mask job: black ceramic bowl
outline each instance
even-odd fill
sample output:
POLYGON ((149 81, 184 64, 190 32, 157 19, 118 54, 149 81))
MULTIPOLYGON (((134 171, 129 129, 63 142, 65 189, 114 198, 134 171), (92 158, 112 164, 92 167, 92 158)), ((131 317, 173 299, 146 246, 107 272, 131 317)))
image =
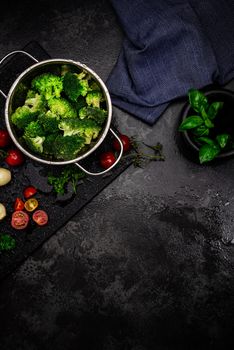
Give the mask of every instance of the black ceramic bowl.
MULTIPOLYGON (((211 129, 211 136, 215 137, 216 135, 224 133, 230 134, 234 140, 234 92, 230 90, 222 88, 206 90, 204 93, 208 99, 208 102, 211 103, 217 101, 224 102, 222 109, 218 113, 214 120, 215 127, 211 129)), ((191 149, 191 151, 198 153, 199 151, 199 146, 194 139, 191 131, 187 130, 188 131, 181 132, 183 138, 185 142, 191 149)), ((188 116, 196 114, 188 102, 182 111, 181 122, 185 120, 188 116)), ((234 149, 228 149, 222 152, 215 158, 224 158, 229 157, 234 155, 234 149)))

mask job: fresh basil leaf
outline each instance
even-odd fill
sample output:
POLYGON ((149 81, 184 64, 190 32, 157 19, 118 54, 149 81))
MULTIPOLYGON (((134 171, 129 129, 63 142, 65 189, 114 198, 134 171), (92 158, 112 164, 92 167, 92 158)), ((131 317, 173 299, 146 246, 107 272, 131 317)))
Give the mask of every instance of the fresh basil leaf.
POLYGON ((213 120, 216 116, 218 112, 223 106, 223 102, 214 102, 209 106, 208 111, 207 113, 209 118, 213 120))
POLYGON ((208 162, 214 159, 220 152, 220 148, 215 144, 215 145, 206 144, 202 146, 199 151, 199 159, 201 164, 207 162, 208 162))
POLYGON ((217 135, 216 139, 221 148, 223 148, 227 145, 228 139, 229 141, 230 136, 229 134, 219 134, 221 135, 217 135))
POLYGON ((190 89, 188 92, 189 100, 190 105, 195 111, 200 113, 202 106, 206 111, 206 109, 208 105, 208 100, 206 96, 201 92, 198 90, 194 89, 190 89))
POLYGON ((202 137, 197 138, 197 142, 198 140, 199 142, 211 145, 215 145, 215 141, 207 137, 204 136, 202 137))
POLYGON ((201 115, 204 121, 206 127, 209 128, 213 128, 214 126, 214 125, 210 119, 209 120, 208 114, 207 114, 205 109, 204 106, 201 106, 201 115))
POLYGON ((210 119, 208 118, 204 120, 204 122, 208 129, 209 128, 213 128, 214 126, 214 125, 210 119))
POLYGON ((183 131, 188 129, 192 129, 197 127, 203 124, 203 121, 201 117, 197 116, 189 116, 180 124, 179 131, 183 131))
POLYGON ((208 129, 205 125, 201 125, 196 128, 192 130, 193 134, 196 136, 205 136, 209 135, 209 127, 208 129))

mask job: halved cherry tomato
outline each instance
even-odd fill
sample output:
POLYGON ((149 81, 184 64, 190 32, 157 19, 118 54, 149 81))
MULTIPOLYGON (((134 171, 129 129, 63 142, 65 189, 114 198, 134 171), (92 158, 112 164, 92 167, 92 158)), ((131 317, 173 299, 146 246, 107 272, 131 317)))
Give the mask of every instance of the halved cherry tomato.
POLYGON ((116 159, 115 155, 113 154, 115 153, 108 151, 110 152, 105 152, 100 155, 100 165, 103 167, 101 168, 107 169, 115 163, 116 159))
POLYGON ((11 141, 10 135, 9 134, 7 130, 5 129, 0 129, 0 147, 3 148, 9 145, 10 145, 11 141))
POLYGON ((15 148, 16 149, 11 149, 7 151, 7 158, 6 156, 5 161, 8 165, 13 166, 18 166, 23 164, 25 160, 25 158, 23 154, 19 149, 15 148))
POLYGON ((46 212, 43 210, 36 210, 33 214, 32 219, 33 217, 33 219, 39 226, 43 226, 47 224, 48 220, 48 216, 46 212))
POLYGON ((35 210, 38 206, 39 203, 38 202, 36 198, 31 198, 29 199, 24 203, 24 207, 27 211, 31 212, 35 210))
MULTIPOLYGON (((130 150, 131 148, 131 143, 130 138, 126 135, 122 134, 120 134, 118 135, 123 145, 123 151, 124 153, 130 150)), ((112 145, 113 145, 113 147, 116 151, 120 151, 120 145, 119 141, 115 138, 112 145)))
POLYGON ((17 197, 14 204, 14 210, 16 211, 23 210, 24 208, 24 202, 18 197, 17 197))
POLYGON ((37 193, 37 192, 36 188, 32 186, 28 186, 28 187, 24 189, 23 193, 24 197, 25 198, 27 199, 31 197, 35 194, 37 193))
POLYGON ((19 230, 26 228, 29 222, 29 216, 26 212, 22 211, 14 211, 12 214, 11 223, 12 227, 19 230))

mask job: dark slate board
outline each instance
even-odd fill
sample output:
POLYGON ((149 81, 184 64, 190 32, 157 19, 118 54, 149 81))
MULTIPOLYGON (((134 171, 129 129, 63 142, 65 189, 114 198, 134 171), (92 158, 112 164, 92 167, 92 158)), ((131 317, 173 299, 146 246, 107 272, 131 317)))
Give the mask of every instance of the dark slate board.
MULTIPOLYGON (((47 184, 47 175, 50 170, 58 174, 61 170, 61 166, 47 166, 27 158, 25 164, 19 167, 11 168, 12 174, 12 181, 7 185, 0 189, 0 201, 6 205, 8 215, 0 224, 0 233, 7 233, 16 239, 16 248, 13 250, 0 252, 0 279, 12 272, 31 254, 59 229, 64 225, 102 190, 127 168, 131 163, 131 157, 121 161, 112 171, 102 176, 86 176, 78 186, 76 195, 70 187, 64 196, 58 196, 52 191, 52 187, 47 184), (49 215, 49 224, 44 227, 37 227, 30 219, 30 224, 27 229, 18 231, 11 228, 11 214, 13 211, 13 204, 16 197, 22 197, 22 192, 24 188, 31 184, 38 188, 38 192, 36 196, 40 204, 40 208, 46 210, 49 215)), ((31 59, 21 54, 16 54, 3 65, 0 70, 0 88, 6 94, 14 81, 20 73, 33 63, 31 59)), ((92 170, 100 171, 96 160, 99 153, 110 148, 111 135, 108 135, 98 150, 87 159, 82 161, 82 165, 92 170)), ((39 60, 51 58, 37 42, 31 42, 22 49, 32 54, 39 60)), ((5 127, 4 122, 4 109, 5 101, 3 97, 0 97, 0 105, 2 117, 0 121, 0 127, 5 127)), ((3 161, 0 166, 8 167, 3 161)), ((113 123, 112 128, 116 127, 113 116, 113 123)))

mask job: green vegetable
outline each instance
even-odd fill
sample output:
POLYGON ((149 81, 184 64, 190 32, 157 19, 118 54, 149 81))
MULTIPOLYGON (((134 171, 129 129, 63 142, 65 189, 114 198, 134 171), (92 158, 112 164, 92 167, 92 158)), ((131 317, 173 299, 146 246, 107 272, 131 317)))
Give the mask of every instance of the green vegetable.
POLYGON ((221 150, 228 146, 232 142, 230 135, 226 134, 222 134, 218 135, 213 132, 213 137, 210 136, 210 132, 215 126, 215 119, 219 111, 223 106, 223 102, 216 101, 209 104, 208 99, 201 91, 195 89, 191 89, 188 91, 189 103, 193 110, 199 114, 197 115, 188 116, 179 126, 179 131, 184 132, 187 130, 189 131, 196 142, 198 142, 199 150, 199 159, 201 164, 212 160, 220 154, 221 150))
POLYGON ((19 129, 24 129, 31 121, 35 121, 37 118, 37 112, 33 112, 30 108, 29 106, 24 105, 22 106, 17 108, 11 116, 11 120, 14 125, 19 129))
POLYGON ((201 92, 198 90, 194 89, 190 89, 188 93, 190 106, 197 112, 200 113, 202 112, 202 108, 206 109, 208 105, 208 100, 206 96, 201 92))
POLYGON ((7 234, 0 234, 0 251, 9 250, 14 249, 16 245, 16 242, 14 238, 7 234))
POLYGON ((63 82, 63 88, 66 95, 71 101, 76 101, 79 96, 86 96, 88 92, 89 88, 88 80, 82 79, 79 78, 82 77, 75 73, 68 72, 64 75, 63 82))
POLYGON ((55 97, 55 98, 59 98, 63 89, 63 87, 62 78, 56 75, 49 73, 44 73, 38 76, 37 76, 33 79, 31 84, 33 89, 37 91, 44 96, 46 100, 48 100, 55 97))
POLYGON ((24 133, 27 137, 32 138, 36 137, 37 136, 44 136, 45 134, 44 130, 42 126, 39 122, 38 120, 30 122, 25 128, 25 132, 24 133))
POLYGON ((49 100, 48 101, 48 106, 51 112, 56 115, 63 118, 73 118, 77 117, 77 114, 75 109, 69 101, 64 98, 53 98, 49 100))
POLYGON ((181 124, 179 128, 180 131, 182 131, 195 128, 202 125, 203 123, 203 119, 201 117, 197 116, 189 116, 191 117, 187 117, 181 124))
POLYGON ((65 193, 68 183, 71 182, 74 193, 76 193, 77 186, 80 179, 81 179, 85 176, 84 172, 83 172, 76 167, 74 166, 66 166, 64 170, 62 171, 60 175, 55 176, 50 172, 48 175, 48 183, 53 186, 53 190, 58 194, 64 195, 63 194, 65 193))
POLYGON ((29 137, 26 135, 24 135, 23 138, 25 142, 31 151, 35 152, 36 153, 42 154, 43 152, 43 143, 45 139, 45 137, 37 136, 33 138, 29 137))
POLYGON ((86 101, 87 105, 92 107, 99 108, 100 108, 100 104, 102 100, 103 96, 101 92, 102 91, 92 91, 88 93, 86 97, 86 101))
POLYGON ((107 111, 105 110, 94 107, 84 107, 80 109, 79 114, 80 119, 84 119, 85 118, 89 119, 93 119, 97 124, 102 125, 105 121, 107 117, 107 111))
POLYGON ((38 121, 46 134, 55 133, 59 131, 58 125, 60 120, 60 117, 49 110, 45 113, 43 113, 38 116, 38 121))
POLYGON ((226 146, 229 139, 230 139, 230 135, 228 134, 219 134, 221 135, 217 135, 216 138, 216 139, 218 143, 221 148, 225 148, 225 146, 226 146))
POLYGON ((55 140, 53 146, 53 151, 57 159, 67 160, 74 159, 76 158, 79 151, 83 148, 84 144, 85 141, 83 137, 81 137, 78 135, 66 136, 58 135, 55 140))
POLYGON ((212 160, 220 153, 220 149, 217 145, 213 144, 214 145, 208 144, 204 144, 199 150, 199 159, 201 164, 212 160))
POLYGON ((208 111, 208 116, 212 121, 215 118, 218 112, 223 106, 223 102, 214 102, 209 106, 208 111))
POLYGON ((85 144, 90 144, 92 140, 96 139, 99 134, 101 127, 92 120, 90 119, 86 119, 80 120, 76 118, 71 118, 63 120, 60 123, 58 128, 64 132, 63 136, 79 135, 85 139, 85 144))

